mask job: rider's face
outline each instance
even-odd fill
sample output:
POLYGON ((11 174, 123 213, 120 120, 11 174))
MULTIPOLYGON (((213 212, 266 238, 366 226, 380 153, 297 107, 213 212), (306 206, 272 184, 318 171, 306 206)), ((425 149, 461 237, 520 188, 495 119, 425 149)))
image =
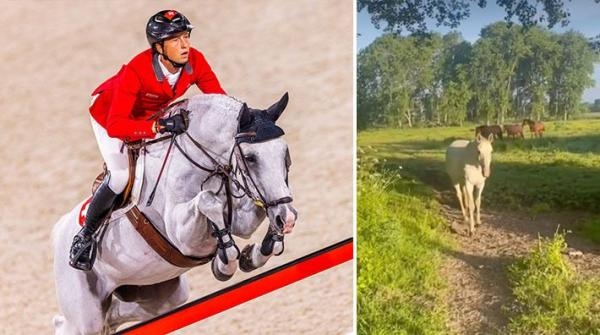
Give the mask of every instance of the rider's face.
MULTIPOLYGON (((190 32, 183 32, 165 40, 164 41, 164 50, 161 51, 165 53, 168 58, 177 63, 185 63, 188 61, 190 44, 190 32)), ((160 48, 160 44, 158 47, 160 48)))

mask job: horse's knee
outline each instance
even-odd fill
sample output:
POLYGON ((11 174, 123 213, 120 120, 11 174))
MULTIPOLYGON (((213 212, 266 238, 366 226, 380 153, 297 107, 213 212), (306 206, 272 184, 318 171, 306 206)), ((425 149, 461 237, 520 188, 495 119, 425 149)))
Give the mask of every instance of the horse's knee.
POLYGON ((211 220, 215 221, 217 219, 210 216, 211 214, 220 216, 216 214, 222 213, 223 207, 223 203, 215 196, 213 192, 209 191, 203 191, 198 194, 196 206, 197 204, 198 208, 203 214, 208 215, 211 220))

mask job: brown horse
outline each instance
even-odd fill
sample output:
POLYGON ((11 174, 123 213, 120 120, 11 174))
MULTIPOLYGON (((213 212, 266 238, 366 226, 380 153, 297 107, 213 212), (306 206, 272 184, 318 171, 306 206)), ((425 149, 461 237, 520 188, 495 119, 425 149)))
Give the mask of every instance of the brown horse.
POLYGON ((545 127, 543 123, 540 121, 534 121, 530 119, 524 119, 522 125, 523 126, 528 125, 530 130, 531 136, 532 137, 539 137, 541 138, 544 131, 545 131, 545 127))
POLYGON ((523 128, 521 124, 512 124, 508 125, 504 125, 504 129, 507 133, 507 137, 510 136, 514 139, 517 137, 524 138, 523 132, 523 128))
POLYGON ((482 136, 486 138, 489 138, 490 134, 493 134, 495 139, 496 138, 503 139, 503 132, 501 126, 497 125, 482 125, 475 128, 475 136, 481 135, 482 136))

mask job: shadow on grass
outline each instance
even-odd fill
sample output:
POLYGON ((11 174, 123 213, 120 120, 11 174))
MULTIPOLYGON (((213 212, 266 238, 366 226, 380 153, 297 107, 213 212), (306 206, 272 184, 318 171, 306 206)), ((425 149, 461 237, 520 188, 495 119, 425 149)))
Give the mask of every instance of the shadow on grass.
MULTIPOLYGON (((492 162, 492 176, 487 180, 482 199, 483 214, 490 211, 511 211, 520 213, 529 224, 505 225, 498 228, 508 230, 518 234, 527 234, 534 238, 539 236, 552 237, 560 225, 561 230, 568 229, 578 234, 567 234, 567 243, 576 245, 584 252, 600 253, 600 244, 581 241, 579 237, 585 237, 586 232, 592 231, 589 226, 591 216, 600 214, 600 174, 598 169, 565 163, 541 164, 536 165, 517 163, 492 162), (588 227, 582 230, 583 221, 587 221, 588 227)), ((376 167, 381 171, 393 171, 405 179, 414 179, 430 187, 436 200, 455 209, 460 208, 449 178, 446 173, 444 161, 435 158, 411 156, 405 159, 390 158, 376 167)), ((594 221, 600 225, 600 220, 594 221)))
MULTIPOLYGON (((583 135, 563 137, 555 136, 545 136, 541 138, 536 138, 526 137, 523 139, 516 139, 506 138, 494 141, 494 150, 500 152, 504 152, 512 150, 534 150, 539 152, 552 151, 560 151, 579 154, 584 153, 600 154, 600 134, 598 135, 583 135)), ((440 151, 444 151, 446 147, 456 139, 466 139, 471 140, 474 138, 464 137, 448 137, 440 140, 434 139, 412 140, 376 145, 380 150, 392 152, 403 152, 407 153, 412 152, 433 150, 440 151)))

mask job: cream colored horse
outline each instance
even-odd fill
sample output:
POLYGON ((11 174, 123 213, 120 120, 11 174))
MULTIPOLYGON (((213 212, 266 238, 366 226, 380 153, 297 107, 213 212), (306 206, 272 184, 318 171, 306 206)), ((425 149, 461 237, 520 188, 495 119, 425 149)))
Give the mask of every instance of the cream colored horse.
POLYGON ((492 159, 492 149, 493 133, 488 138, 478 135, 475 141, 461 140, 457 140, 451 143, 446 151, 446 170, 456 191, 457 196, 465 222, 469 224, 469 235, 472 236, 475 228, 474 212, 476 208, 476 221, 477 225, 481 224, 480 212, 481 202, 481 195, 484 188, 486 179, 490 176, 491 171, 490 167, 492 159), (476 194, 474 198, 474 190, 476 194))

